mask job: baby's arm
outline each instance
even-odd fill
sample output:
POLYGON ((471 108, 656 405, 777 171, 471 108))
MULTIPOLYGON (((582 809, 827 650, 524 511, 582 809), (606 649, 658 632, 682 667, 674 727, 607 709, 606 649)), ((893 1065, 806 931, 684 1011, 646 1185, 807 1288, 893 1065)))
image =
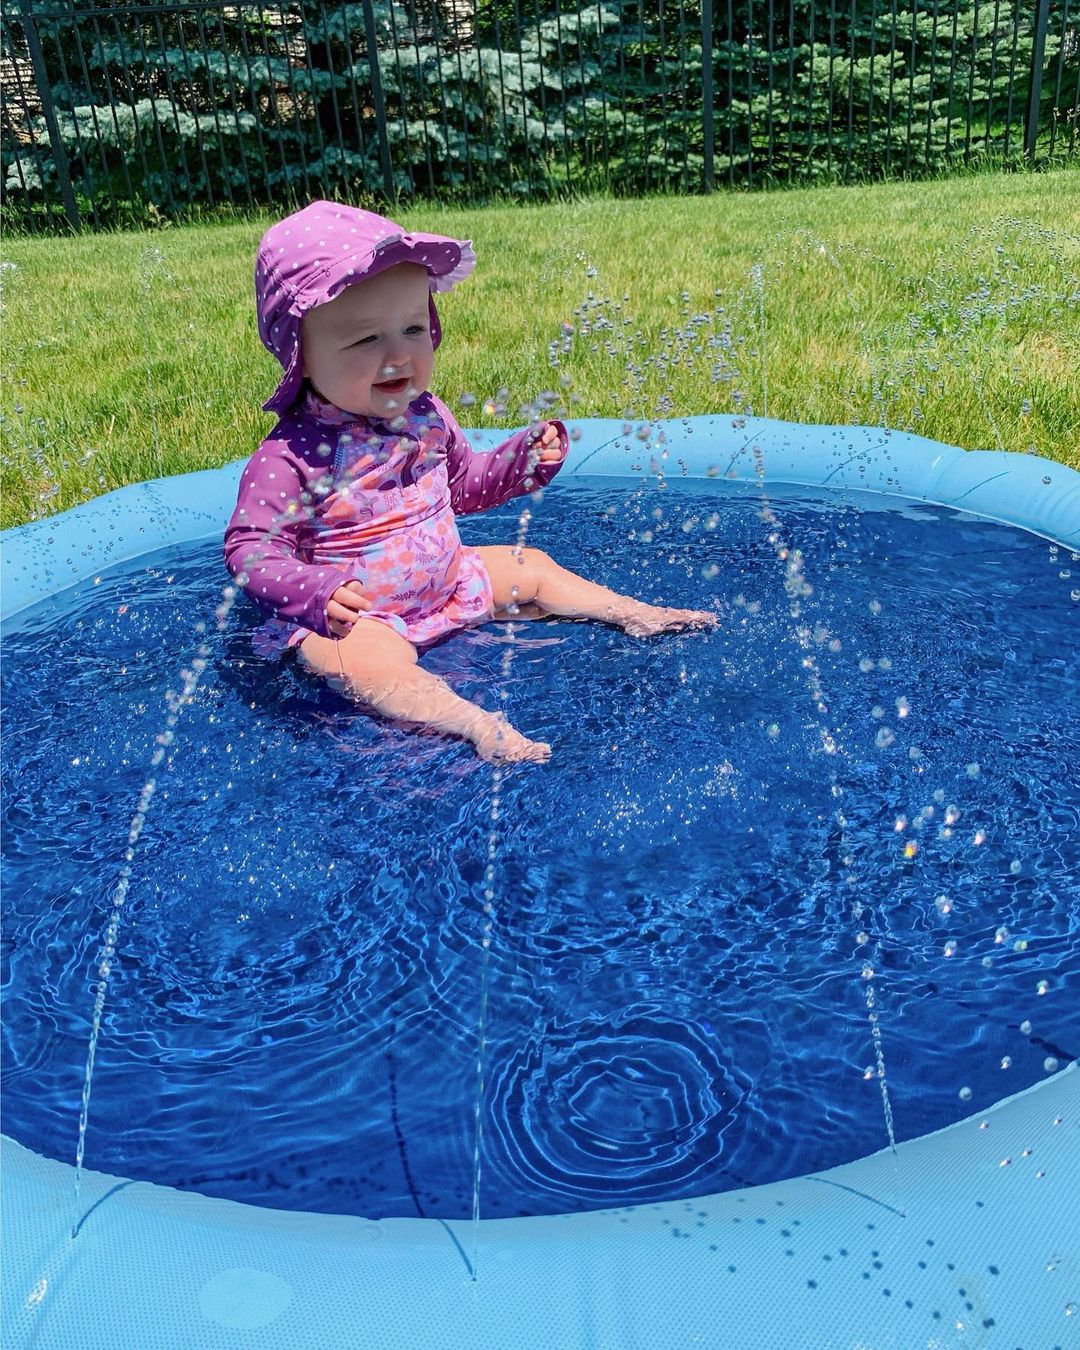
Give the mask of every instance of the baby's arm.
POLYGON ((313 515, 312 494, 307 481, 316 477, 290 453, 287 441, 266 440, 249 462, 241 478, 236 507, 224 534, 224 555, 227 568, 255 604, 283 619, 301 624, 322 636, 331 636, 334 615, 328 608, 343 583, 343 572, 335 567, 304 562, 299 547, 300 529, 313 515))
POLYGON ((558 421, 545 422, 517 432, 490 452, 474 452, 453 415, 443 402, 433 397, 432 401, 446 428, 448 471, 452 508, 459 514, 481 511, 504 503, 514 497, 546 486, 559 470, 567 452, 568 438, 564 425, 558 421))

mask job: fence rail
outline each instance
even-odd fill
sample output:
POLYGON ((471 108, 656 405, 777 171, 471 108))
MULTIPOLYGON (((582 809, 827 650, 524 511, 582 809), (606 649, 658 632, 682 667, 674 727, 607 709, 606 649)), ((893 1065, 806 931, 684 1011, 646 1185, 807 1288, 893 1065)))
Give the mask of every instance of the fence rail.
POLYGON ((0 100, 4 222, 32 230, 123 224, 198 210, 290 203, 320 195, 387 203, 410 195, 481 200, 495 195, 546 196, 600 187, 623 192, 915 175, 989 156, 1047 162, 1076 156, 1080 89, 1079 0, 952 0, 688 0, 372 0, 336 5, 320 0, 246 0, 151 4, 3 0, 0 100))

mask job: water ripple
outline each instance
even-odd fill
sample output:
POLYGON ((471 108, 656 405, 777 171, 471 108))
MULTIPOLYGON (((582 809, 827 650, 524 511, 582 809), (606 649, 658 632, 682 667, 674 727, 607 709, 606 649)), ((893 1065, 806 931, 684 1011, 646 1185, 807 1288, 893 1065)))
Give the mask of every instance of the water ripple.
POLYGON ((554 1023, 534 1029, 527 1041, 506 1055, 493 1084, 490 1117, 497 1140, 492 1164, 503 1183, 528 1192, 558 1198, 570 1208, 612 1196, 625 1203, 663 1193, 688 1193, 718 1168, 722 1155, 742 1126, 741 1107, 749 1089, 749 1079, 719 1055, 714 1038, 694 1024, 630 1009, 624 1016, 605 1022, 554 1023))

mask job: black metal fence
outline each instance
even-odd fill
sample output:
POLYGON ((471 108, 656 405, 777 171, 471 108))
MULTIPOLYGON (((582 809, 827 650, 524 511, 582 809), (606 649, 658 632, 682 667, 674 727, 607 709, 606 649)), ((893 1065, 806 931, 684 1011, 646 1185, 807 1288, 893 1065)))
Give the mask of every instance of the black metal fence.
POLYGON ((376 204, 411 195, 480 200, 500 195, 541 196, 601 188, 626 193, 915 175, 985 158, 1054 161, 1076 156, 1080 89, 1079 0, 953 0, 723 0, 369 0, 346 4, 299 0, 135 4, 85 0, 4 0, 0 85, 4 221, 31 230, 131 223, 201 211, 288 204, 323 195, 376 204))

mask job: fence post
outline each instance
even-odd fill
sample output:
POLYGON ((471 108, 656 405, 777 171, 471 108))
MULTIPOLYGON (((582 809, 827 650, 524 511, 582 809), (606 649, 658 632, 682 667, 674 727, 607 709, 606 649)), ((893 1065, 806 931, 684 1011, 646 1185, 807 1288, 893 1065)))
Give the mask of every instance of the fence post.
POLYGON ((66 151, 61 138, 51 93, 51 89, 37 30, 32 14, 32 0, 21 0, 21 14, 35 80, 48 132, 54 164, 68 222, 74 232, 81 232, 81 222, 71 182, 66 151))
POLYGON ((1025 141, 1025 156, 1034 163, 1037 138, 1038 137, 1046 35, 1048 24, 1049 0, 1038 0, 1035 29, 1031 61, 1031 77, 1025 141))
POLYGON ((375 105, 376 123, 383 174, 384 188, 388 201, 393 201, 396 197, 392 167, 379 60, 377 40, 372 0, 363 0, 363 11, 365 38, 368 50, 373 100, 375 105))
POLYGON ((713 96, 713 23, 712 0, 702 0, 701 11, 702 37, 702 74, 704 157, 704 185, 706 192, 712 192, 714 188, 714 119, 713 96))

